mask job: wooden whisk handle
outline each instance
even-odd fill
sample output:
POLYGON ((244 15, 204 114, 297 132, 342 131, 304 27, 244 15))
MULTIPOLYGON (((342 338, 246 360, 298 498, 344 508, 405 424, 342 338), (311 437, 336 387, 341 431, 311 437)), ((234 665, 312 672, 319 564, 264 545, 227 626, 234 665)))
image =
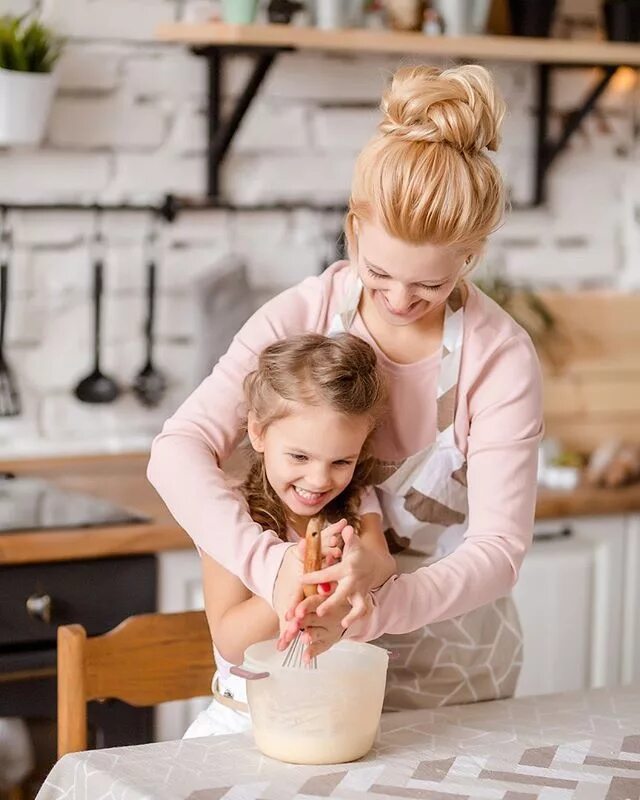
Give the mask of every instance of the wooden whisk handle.
MULTIPOLYGON (((304 570, 305 573, 316 571, 322 568, 322 544, 321 533, 323 526, 323 522, 322 517, 318 516, 310 518, 307 528, 305 537, 306 547, 305 551, 304 570)), ((307 597, 318 593, 317 585, 313 584, 303 586, 305 596, 307 597)))

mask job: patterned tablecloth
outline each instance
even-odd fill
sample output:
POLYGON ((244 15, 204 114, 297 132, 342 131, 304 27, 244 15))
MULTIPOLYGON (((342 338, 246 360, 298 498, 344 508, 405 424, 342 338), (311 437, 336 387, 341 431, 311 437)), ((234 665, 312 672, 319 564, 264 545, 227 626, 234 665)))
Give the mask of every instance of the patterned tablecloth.
POLYGON ((378 744, 364 760, 346 765, 302 767, 283 764, 260 755, 248 734, 179 741, 66 755, 54 766, 36 800, 175 800, 308 800, 312 798, 339 798, 346 800, 413 798, 431 800, 619 800, 640 800, 640 687, 620 689, 554 695, 452 707, 431 711, 404 712, 385 716, 378 744))

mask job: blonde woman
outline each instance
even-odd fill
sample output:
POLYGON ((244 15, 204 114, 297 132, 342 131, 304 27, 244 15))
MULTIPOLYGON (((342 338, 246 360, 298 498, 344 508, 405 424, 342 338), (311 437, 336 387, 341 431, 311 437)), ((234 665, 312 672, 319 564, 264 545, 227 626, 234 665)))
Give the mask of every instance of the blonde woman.
POLYGON ((389 670, 386 709, 418 708, 510 696, 515 687, 523 652, 517 614, 509 594, 531 541, 535 501, 537 448, 542 431, 541 384, 538 361, 529 337, 509 316, 466 279, 489 236, 502 222, 505 202, 502 178, 487 152, 498 147, 505 108, 489 73, 478 65, 443 70, 425 66, 399 69, 383 99, 380 129, 357 158, 345 228, 350 257, 268 302, 243 328, 211 374, 167 422, 153 446, 148 476, 178 521, 202 549, 242 580, 249 590, 272 603, 280 616, 283 647, 309 611, 319 616, 348 599, 359 606, 344 636, 361 640, 377 639, 400 654, 389 670), (318 610, 299 604, 292 622, 291 609, 300 598, 300 564, 290 547, 252 521, 218 466, 237 444, 241 429, 242 380, 255 368, 258 353, 271 342, 305 331, 327 334, 346 330, 370 343, 388 380, 391 405, 371 447, 387 471, 378 486, 386 536, 400 571, 374 592, 387 564, 377 552, 355 552, 309 579, 338 582, 335 591, 318 610))

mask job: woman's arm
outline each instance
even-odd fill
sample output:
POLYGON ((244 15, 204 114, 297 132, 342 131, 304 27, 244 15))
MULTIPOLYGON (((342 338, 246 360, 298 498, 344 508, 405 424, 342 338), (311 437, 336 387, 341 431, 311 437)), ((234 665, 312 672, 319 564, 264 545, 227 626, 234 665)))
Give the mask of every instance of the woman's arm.
POLYGON ((266 601, 259 597, 253 596, 240 580, 205 553, 201 553, 202 560, 203 582, 206 614, 213 642, 220 653, 230 663, 241 664, 247 647, 252 644, 276 637, 278 630, 278 617, 266 601))
POLYGON ((271 601, 275 582, 287 548, 274 534, 264 532, 251 519, 239 494, 230 487, 220 466, 238 445, 243 417, 243 379, 256 365, 259 352, 270 343, 296 333, 319 329, 325 317, 331 276, 329 270, 320 278, 312 278, 278 296, 261 309, 245 324, 212 372, 165 424, 162 431, 153 442, 147 476, 181 527, 185 529, 198 547, 239 578, 253 592, 271 601))
POLYGON ((521 563, 532 539, 537 483, 537 454, 542 432, 542 384, 537 357, 528 337, 517 335, 508 340, 493 354, 477 384, 463 401, 468 401, 471 419, 467 453, 469 516, 464 542, 450 555, 413 573, 393 577, 376 592, 372 593, 373 609, 372 614, 352 624, 345 637, 364 641, 374 639, 383 633, 405 633, 431 623, 461 615, 509 593, 516 581, 521 563))

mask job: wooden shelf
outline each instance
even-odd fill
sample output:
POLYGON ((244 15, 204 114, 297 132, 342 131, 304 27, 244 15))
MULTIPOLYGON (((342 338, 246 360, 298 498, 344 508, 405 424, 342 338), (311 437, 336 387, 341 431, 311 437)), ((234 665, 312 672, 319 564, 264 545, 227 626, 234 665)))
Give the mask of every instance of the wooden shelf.
POLYGON ((156 31, 157 39, 202 47, 275 48, 351 52, 406 53, 467 59, 519 61, 554 64, 614 65, 640 66, 640 44, 601 41, 571 40, 502 36, 450 37, 353 28, 336 31, 327 31, 312 27, 299 27, 275 24, 243 26, 213 22, 209 23, 169 23, 161 25, 156 31))

